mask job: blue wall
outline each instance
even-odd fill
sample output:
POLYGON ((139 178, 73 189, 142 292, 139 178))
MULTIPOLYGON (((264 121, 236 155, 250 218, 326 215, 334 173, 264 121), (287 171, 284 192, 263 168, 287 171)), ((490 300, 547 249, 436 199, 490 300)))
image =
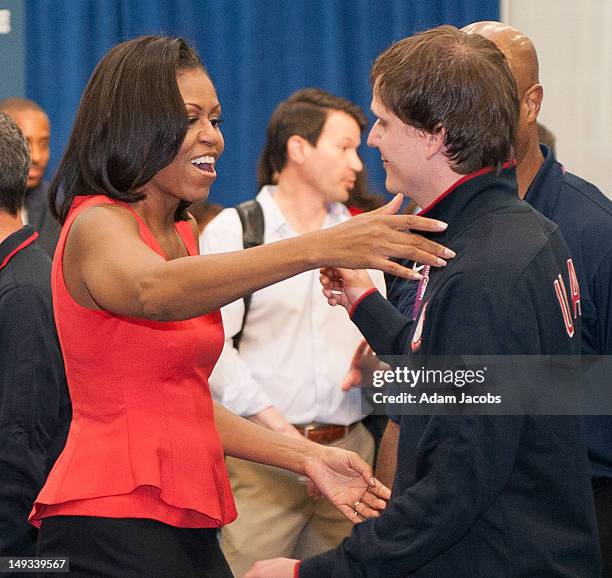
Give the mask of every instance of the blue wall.
POLYGON ((0 0, 0 100, 12 96, 25 96, 26 87, 25 40, 25 9, 23 0, 0 0))
MULTIPOLYGON (((27 0, 27 94, 48 110, 52 123, 52 151, 50 169, 56 165, 68 136, 81 93, 96 63, 109 48, 118 42, 142 34, 160 33, 183 36, 197 47, 216 85, 223 110, 226 151, 218 166, 219 176, 210 198, 228 206, 256 194, 255 169, 264 140, 267 121, 276 104, 295 90, 307 86, 318 86, 355 101, 367 110, 370 100, 368 73, 374 58, 391 43, 417 31, 441 24, 452 24, 460 27, 472 21, 499 18, 498 0, 168 0, 27 0)), ((362 149, 374 190, 383 191, 384 179, 378 156, 364 145, 362 149)))

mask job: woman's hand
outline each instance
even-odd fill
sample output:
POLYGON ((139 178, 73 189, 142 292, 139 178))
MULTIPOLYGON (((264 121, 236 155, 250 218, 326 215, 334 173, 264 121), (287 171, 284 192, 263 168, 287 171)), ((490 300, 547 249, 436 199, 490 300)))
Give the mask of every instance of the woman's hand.
POLYGON ((316 485, 323 495, 343 513, 347 519, 354 523, 359 522, 366 518, 379 517, 379 512, 386 507, 386 502, 390 497, 391 493, 388 488, 373 478, 371 468, 356 453, 329 446, 321 446, 317 454, 309 459, 305 466, 305 473, 316 485))
MULTIPOLYGON (((321 451, 306 464, 306 474, 314 481, 325 496, 353 523, 358 523, 367 518, 379 516, 379 511, 385 508, 386 502, 390 497, 390 490, 372 477, 371 469, 357 454, 329 446, 321 446, 321 451)), ((293 578, 298 560, 285 558, 276 558, 256 562, 245 575, 245 578, 293 578)))
POLYGON ((341 224, 317 233, 319 238, 314 261, 328 266, 355 269, 377 269, 397 276, 414 279, 421 277, 418 273, 397 263, 389 258, 408 259, 438 267, 446 265, 445 259, 454 257, 454 251, 410 231, 414 230, 436 232, 444 231, 448 226, 443 222, 413 215, 395 215, 401 206, 403 196, 399 193, 393 200, 379 209, 356 216, 341 224))

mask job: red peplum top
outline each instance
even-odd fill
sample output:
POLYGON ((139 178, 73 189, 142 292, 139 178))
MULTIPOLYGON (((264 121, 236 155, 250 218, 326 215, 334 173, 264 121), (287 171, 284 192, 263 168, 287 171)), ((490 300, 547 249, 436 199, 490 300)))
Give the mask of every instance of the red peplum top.
MULTIPOLYGON (((73 417, 66 445, 35 502, 30 518, 31 523, 38 527, 42 518, 59 515, 80 515, 120 518, 148 518, 179 527, 217 527, 235 520, 236 512, 224 462, 222 446, 215 424, 208 378, 223 347, 224 333, 219 310, 196 318, 175 322, 158 322, 120 316, 107 311, 90 310, 77 304, 66 289, 62 268, 63 253, 68 232, 76 217, 88 207, 103 204, 119 205, 132 212, 139 226, 142 241, 163 257, 161 248, 143 222, 128 204, 99 195, 76 198, 61 233, 52 267, 52 288, 55 319, 65 364, 73 410, 73 417)), ((176 222, 176 229, 191 256, 198 253, 192 228, 188 222, 176 222)))

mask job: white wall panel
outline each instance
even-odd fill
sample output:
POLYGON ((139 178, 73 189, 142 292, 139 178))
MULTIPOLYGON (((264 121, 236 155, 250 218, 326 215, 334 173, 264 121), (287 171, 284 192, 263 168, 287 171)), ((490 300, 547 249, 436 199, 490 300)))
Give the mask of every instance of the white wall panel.
POLYGON ((540 80, 544 87, 545 97, 540 119, 557 136, 557 157, 571 171, 598 185, 608 196, 612 196, 612 0, 501 0, 501 19, 530 36, 538 52, 540 64, 540 80))

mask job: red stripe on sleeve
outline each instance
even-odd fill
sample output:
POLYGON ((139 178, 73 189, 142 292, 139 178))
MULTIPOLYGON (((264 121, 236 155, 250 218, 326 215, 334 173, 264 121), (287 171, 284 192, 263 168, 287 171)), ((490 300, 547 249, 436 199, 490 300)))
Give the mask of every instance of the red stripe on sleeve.
POLYGON ((349 311, 349 317, 352 317, 354 312, 358 306, 366 297, 374 292, 378 291, 378 289, 376 288, 371 288, 364 293, 354 302, 349 311))
POLYGON ((0 269, 6 266, 10 259, 21 250, 33 242, 39 236, 38 232, 34 232, 32 235, 25 240, 11 252, 7 255, 0 265, 0 269))

